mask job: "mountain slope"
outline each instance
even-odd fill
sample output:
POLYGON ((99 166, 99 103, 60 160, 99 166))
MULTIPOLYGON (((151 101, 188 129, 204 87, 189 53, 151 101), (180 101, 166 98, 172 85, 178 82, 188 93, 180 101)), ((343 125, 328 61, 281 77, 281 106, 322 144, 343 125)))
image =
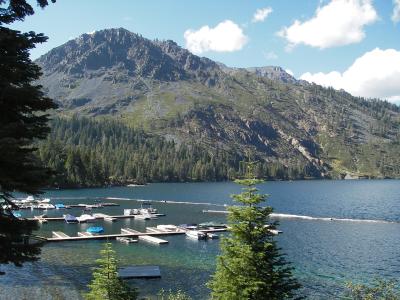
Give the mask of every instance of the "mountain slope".
POLYGON ((377 100, 369 100, 353 97, 348 93, 325 88, 297 80, 278 67, 250 68, 246 69, 230 68, 205 58, 195 56, 172 41, 151 41, 121 28, 103 30, 90 35, 86 34, 52 50, 37 60, 44 74, 40 81, 49 95, 60 104, 59 113, 66 115, 76 113, 92 116, 104 116, 121 119, 125 123, 165 137, 179 144, 200 144, 211 153, 220 149, 242 155, 250 151, 254 157, 267 164, 278 164, 312 177, 338 177, 347 174, 377 177, 396 177, 400 175, 398 154, 400 130, 399 126, 400 112, 399 107, 377 100))

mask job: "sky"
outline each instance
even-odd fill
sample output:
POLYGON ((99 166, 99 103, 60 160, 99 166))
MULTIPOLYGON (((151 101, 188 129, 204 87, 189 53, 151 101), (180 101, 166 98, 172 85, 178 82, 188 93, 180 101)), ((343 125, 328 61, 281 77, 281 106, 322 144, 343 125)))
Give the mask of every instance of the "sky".
POLYGON ((94 0, 58 0, 44 9, 37 8, 35 15, 28 17, 22 22, 16 22, 10 27, 23 31, 44 32, 49 38, 48 42, 39 46, 30 53, 34 60, 49 50, 83 34, 107 28, 117 28, 122 27, 150 39, 173 40, 183 47, 200 56, 204 56, 223 63, 231 67, 280 66, 297 78, 338 89, 344 89, 356 96, 386 99, 394 103, 400 104, 400 0, 220 0, 120 0, 116 1, 94 0))

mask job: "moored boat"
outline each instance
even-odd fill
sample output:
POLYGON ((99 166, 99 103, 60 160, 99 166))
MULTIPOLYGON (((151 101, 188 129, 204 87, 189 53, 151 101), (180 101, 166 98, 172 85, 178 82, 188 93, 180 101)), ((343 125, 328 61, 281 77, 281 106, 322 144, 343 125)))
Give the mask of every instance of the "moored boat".
POLYGON ((45 210, 50 209, 54 209, 55 207, 55 206, 49 203, 39 203, 41 204, 37 205, 37 209, 41 209, 45 210))
POLYGON ((200 231, 194 230, 189 230, 184 234, 190 238, 200 240, 206 239, 206 234, 200 231))
POLYGON ((92 234, 99 234, 104 232, 104 228, 100 226, 96 226, 94 227, 90 227, 85 231, 92 234))
POLYGON ((81 216, 77 217, 78 222, 80 223, 91 222, 95 222, 96 220, 97 219, 93 216, 88 214, 82 214, 81 216))
POLYGON ((219 236, 217 234, 213 233, 208 233, 206 235, 208 240, 209 239, 219 239, 219 236))
POLYGON ((72 215, 68 214, 66 215, 64 215, 64 219, 66 223, 70 224, 71 223, 78 223, 78 221, 76 217, 72 215))
POLYGON ((54 205, 56 209, 65 209, 66 208, 64 204, 60 203, 54 205))
POLYGON ((138 241, 138 239, 136 239, 128 237, 117 237, 116 240, 123 243, 128 244, 133 243, 137 243, 138 241))

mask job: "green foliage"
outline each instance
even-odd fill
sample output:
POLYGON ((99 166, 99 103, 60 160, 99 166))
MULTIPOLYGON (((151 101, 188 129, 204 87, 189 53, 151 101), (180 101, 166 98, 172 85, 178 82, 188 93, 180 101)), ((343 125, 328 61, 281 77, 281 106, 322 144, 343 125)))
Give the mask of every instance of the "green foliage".
POLYGON ((184 292, 180 290, 173 292, 172 290, 166 291, 162 289, 159 293, 157 297, 157 300, 189 300, 193 299, 184 292))
POLYGON ((292 275, 292 269, 285 260, 273 237, 270 228, 275 228, 277 224, 267 224, 273 209, 268 206, 262 207, 261 204, 266 201, 267 195, 258 194, 255 185, 262 181, 252 178, 254 165, 249 164, 250 169, 245 179, 235 181, 244 186, 243 193, 231 196, 240 205, 229 207, 228 224, 232 236, 221 239, 221 249, 222 253, 218 258, 216 271, 208 285, 212 291, 212 299, 224 300, 263 299, 277 300, 279 299, 294 298, 296 289, 300 287, 292 275))
POLYGON ((94 269, 92 282, 88 286, 90 290, 84 297, 88 300, 132 300, 137 299, 138 293, 136 289, 129 286, 121 279, 118 277, 117 264, 118 262, 115 256, 115 252, 112 248, 112 243, 106 243, 100 252, 101 258, 96 261, 99 266, 94 269))
MULTIPOLYGON (((39 67, 32 62, 29 56, 29 51, 34 48, 36 44, 45 42, 47 38, 42 34, 37 34, 33 32, 24 33, 4 27, 3 24, 9 24, 17 20, 23 21, 25 17, 34 13, 33 9, 26 1, 20 0, 8 1, 0 0, 0 138, 0 264, 13 263, 17 266, 21 266, 24 262, 37 260, 41 243, 31 236, 32 231, 38 228, 36 222, 18 219, 13 216, 11 212, 12 205, 10 192, 17 191, 32 193, 38 193, 40 187, 46 184, 50 172, 40 165, 34 153, 37 149, 32 145, 35 140, 45 138, 49 131, 47 110, 56 107, 50 98, 45 97, 40 87, 34 83, 41 75, 39 67)), ((47 6, 47 1, 37 0, 38 5, 42 7, 47 6)))
POLYGON ((395 281, 385 281, 381 279, 376 279, 372 285, 359 284, 355 284, 350 282, 345 285, 347 290, 345 294, 345 299, 358 300, 400 300, 400 291, 398 286, 395 281))
MULTIPOLYGON (((220 181, 231 180, 244 172, 244 167, 240 162, 241 156, 233 151, 227 151, 195 141, 191 143, 177 143, 155 134, 151 134, 139 128, 129 127, 117 121, 106 119, 99 119, 79 118, 75 116, 71 118, 54 118, 51 124, 52 130, 47 140, 38 142, 38 149, 37 156, 44 165, 56 171, 57 175, 52 180, 52 185, 64 187, 73 186, 99 186, 109 184, 123 184, 133 182, 141 183, 148 182, 220 181)), ((285 167, 279 163, 264 164, 258 164, 255 170, 257 176, 287 179, 302 178, 308 173, 307 168, 297 167, 285 167)))

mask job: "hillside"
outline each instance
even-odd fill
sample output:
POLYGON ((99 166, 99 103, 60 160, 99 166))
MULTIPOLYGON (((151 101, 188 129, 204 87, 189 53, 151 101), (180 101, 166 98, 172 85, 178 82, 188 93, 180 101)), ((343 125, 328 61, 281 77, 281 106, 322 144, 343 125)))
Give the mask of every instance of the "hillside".
POLYGON ((342 177, 347 174, 372 177, 400 177, 399 159, 400 111, 398 107, 379 100, 367 100, 352 96, 344 91, 329 89, 297 80, 278 67, 248 68, 230 68, 206 58, 195 56, 172 41, 151 41, 121 28, 104 30, 89 34, 85 34, 52 50, 37 60, 43 71, 43 76, 40 82, 49 96, 56 100, 60 107, 57 113, 64 116, 78 115, 120 120, 127 125, 174 142, 175 147, 196 145, 208 152, 226 151, 237 157, 243 157, 245 152, 249 152, 264 165, 278 166, 305 177, 342 177))

